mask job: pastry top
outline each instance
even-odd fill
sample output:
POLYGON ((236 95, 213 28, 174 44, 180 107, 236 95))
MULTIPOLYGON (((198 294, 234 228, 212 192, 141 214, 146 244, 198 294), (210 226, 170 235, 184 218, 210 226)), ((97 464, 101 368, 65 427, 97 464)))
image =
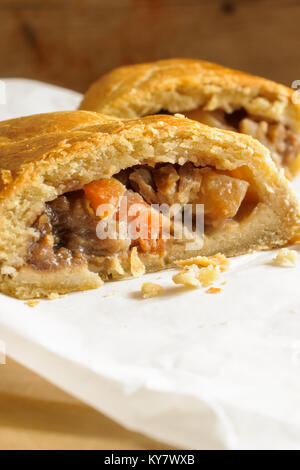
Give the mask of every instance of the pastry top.
MULTIPOLYGON (((182 164, 186 161, 194 161, 197 166, 211 165, 224 170, 246 165, 254 169, 258 177, 261 170, 274 181, 280 179, 267 149, 255 139, 246 135, 207 126, 201 123, 180 116, 162 115, 151 115, 137 119, 121 119, 94 112, 78 110, 35 115, 0 122, 0 171, 6 175, 11 174, 11 182, 2 181, 2 186, 15 186, 19 176, 32 171, 39 175, 49 173, 59 166, 64 174, 65 166, 79 158, 80 169, 76 168, 76 172, 91 174, 88 180, 112 175, 127 167, 139 164, 154 164, 163 161, 178 162, 182 164), (94 160, 98 160, 96 170, 90 166, 94 160)), ((69 177, 65 176, 64 180, 73 178, 68 168, 69 177)), ((53 181, 55 187, 58 181, 53 181)))
POLYGON ((98 113, 84 111, 78 112, 61 111, 63 112, 57 112, 34 115, 18 118, 0 122, 0 145, 14 143, 28 139, 41 137, 44 135, 58 135, 65 132, 78 131, 83 131, 87 128, 90 128, 94 125, 98 125, 103 122, 107 123, 116 119, 111 116, 102 116, 98 113))
POLYGON ((180 116, 164 115, 150 115, 137 119, 121 119, 94 112, 78 110, 34 115, 0 122, 0 171, 6 174, 10 173, 12 182, 30 169, 40 173, 43 165, 52 171, 57 164, 67 164, 77 156, 81 158, 83 169, 85 158, 89 161, 89 155, 101 152, 101 164, 95 176, 111 175, 129 166, 148 163, 153 165, 158 162, 178 159, 193 160, 193 154, 197 152, 197 159, 201 159, 201 165, 221 165, 222 170, 241 165, 241 161, 252 166, 265 167, 269 172, 275 169, 270 159, 269 151, 257 141, 249 136, 206 126, 201 123, 180 116), (161 156, 156 150, 161 147, 161 156))
POLYGON ((149 63, 120 67, 103 76, 88 89, 81 104, 80 108, 104 113, 124 118, 132 118, 157 113, 164 109, 173 113, 189 111, 201 107, 209 111, 220 108, 230 113, 236 109, 243 107, 251 114, 278 121, 288 125, 297 132, 300 128, 300 106, 294 103, 292 99, 294 90, 271 81, 205 61, 186 59, 171 59, 149 63))

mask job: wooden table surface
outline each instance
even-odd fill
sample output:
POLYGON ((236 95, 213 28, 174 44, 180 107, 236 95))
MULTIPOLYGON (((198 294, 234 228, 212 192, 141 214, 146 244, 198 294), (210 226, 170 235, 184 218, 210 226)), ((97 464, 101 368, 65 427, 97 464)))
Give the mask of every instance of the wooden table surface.
POLYGON ((52 83, 83 92, 102 74, 117 66, 174 57, 188 57, 208 60, 276 80, 290 86, 293 81, 300 78, 299 45, 300 1, 293 0, 133 0, 0 0, 0 77, 14 77, 31 78, 52 83))
POLYGON ((51 384, 31 371, 9 358, 6 365, 0 365, 0 450, 25 449, 110 449, 148 449, 153 450, 170 448, 170 447, 143 436, 139 433, 131 432, 92 408, 84 404, 51 384))

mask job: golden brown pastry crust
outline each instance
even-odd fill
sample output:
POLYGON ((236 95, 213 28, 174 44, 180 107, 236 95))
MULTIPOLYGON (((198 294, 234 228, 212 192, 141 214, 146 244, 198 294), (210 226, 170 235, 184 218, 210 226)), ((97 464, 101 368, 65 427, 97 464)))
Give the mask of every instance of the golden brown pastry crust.
MULTIPOLYGON (((184 164, 187 160, 201 166, 209 165, 222 170, 232 170, 238 167, 246 166, 261 203, 254 214, 235 231, 229 235, 222 231, 206 237, 204 247, 197 254, 209 255, 220 251, 228 255, 236 255, 254 250, 284 245, 295 233, 299 217, 297 200, 287 180, 276 168, 267 149, 249 136, 208 127, 197 122, 173 116, 150 116, 135 120, 112 119, 96 113, 81 111, 72 111, 26 117, 0 123, 0 168, 5 175, 0 191, 0 225, 1 229, 0 246, 0 291, 22 298, 37 296, 46 296, 52 292, 63 293, 97 287, 102 281, 84 265, 77 265, 68 275, 54 271, 40 275, 25 265, 29 241, 37 238, 38 234, 32 226, 37 217, 43 211, 45 202, 52 200, 65 192, 75 190, 92 181, 104 177, 109 177, 128 167, 139 164, 153 165, 158 162, 166 162, 184 164)), ((159 268, 148 265, 147 270, 159 268)), ((184 255, 178 252, 178 259, 184 255)))
MULTIPOLYGON (((294 103, 292 99, 294 90, 269 80, 227 68, 205 61, 186 59, 171 59, 149 63, 120 67, 103 76, 89 87, 79 108, 94 111, 123 118, 134 118, 157 113, 164 109, 174 113, 185 112, 199 108, 209 111, 220 109, 230 113, 239 108, 243 108, 251 115, 256 115, 268 120, 273 120, 288 126, 296 133, 300 133, 300 106, 294 103)), ((300 169, 300 154, 289 166, 291 173, 295 175, 300 169)))
POLYGON ((201 106, 208 110, 213 110, 221 107, 230 112, 242 106, 250 113, 259 115, 274 119, 290 125, 293 129, 300 130, 300 107, 292 102, 293 90, 282 85, 266 79, 248 74, 205 61, 188 59, 171 59, 149 63, 119 67, 94 82, 86 93, 80 106, 81 109, 91 110, 124 118, 134 118, 156 113, 163 109, 167 109, 173 113, 195 109, 201 106))

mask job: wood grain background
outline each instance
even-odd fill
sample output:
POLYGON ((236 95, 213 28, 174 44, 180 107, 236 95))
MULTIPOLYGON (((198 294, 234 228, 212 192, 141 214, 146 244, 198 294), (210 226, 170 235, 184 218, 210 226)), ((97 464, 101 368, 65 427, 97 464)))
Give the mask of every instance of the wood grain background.
POLYGON ((91 82, 103 73, 119 65, 172 57, 185 57, 200 58, 213 61, 274 79, 290 85, 293 80, 300 79, 300 1, 294 0, 102 0, 0 0, 0 76, 33 78, 84 91, 91 82))

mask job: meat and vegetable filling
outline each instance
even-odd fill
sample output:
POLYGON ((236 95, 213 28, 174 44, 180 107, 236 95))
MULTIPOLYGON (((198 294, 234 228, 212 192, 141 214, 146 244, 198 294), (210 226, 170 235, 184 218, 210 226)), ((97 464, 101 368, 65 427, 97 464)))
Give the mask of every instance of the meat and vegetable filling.
POLYGON ((65 194, 46 204, 45 211, 39 217, 34 226, 40 234, 39 239, 30 245, 28 263, 36 269, 45 270, 54 269, 75 263, 87 261, 91 269, 99 273, 103 271, 108 259, 118 259, 120 274, 123 265, 127 263, 133 248, 144 258, 154 256, 166 261, 172 245, 179 242, 174 238, 172 221, 163 214, 156 205, 166 204, 171 206, 175 203, 180 212, 185 204, 190 204, 193 212, 196 204, 204 204, 205 230, 212 231, 230 221, 237 219, 246 206, 253 208, 257 202, 250 184, 243 177, 243 172, 221 172, 209 167, 196 167, 191 163, 187 163, 182 166, 165 163, 153 167, 141 165, 124 170, 110 178, 101 179, 86 185, 83 189, 65 194), (98 226, 101 221, 104 228, 113 220, 115 233, 111 233, 107 238, 99 237, 98 226), (127 229, 125 236, 119 237, 122 227, 125 209, 128 227, 134 226, 136 236, 132 236, 131 231, 127 229), (135 204, 138 210, 134 212, 130 211, 135 204), (165 231, 172 235, 168 238, 164 237, 165 231))
MULTIPOLYGON (((197 109, 192 111, 182 112, 187 117, 200 122, 209 126, 227 130, 236 131, 249 135, 257 139, 271 151, 272 157, 275 162, 278 166, 289 167, 299 154, 300 150, 300 139, 298 135, 288 127, 280 123, 262 118, 258 116, 250 115, 242 108, 230 114, 220 109, 213 111, 206 111, 202 109, 197 109)), ((162 113, 170 114, 168 111, 162 110, 162 113)))

